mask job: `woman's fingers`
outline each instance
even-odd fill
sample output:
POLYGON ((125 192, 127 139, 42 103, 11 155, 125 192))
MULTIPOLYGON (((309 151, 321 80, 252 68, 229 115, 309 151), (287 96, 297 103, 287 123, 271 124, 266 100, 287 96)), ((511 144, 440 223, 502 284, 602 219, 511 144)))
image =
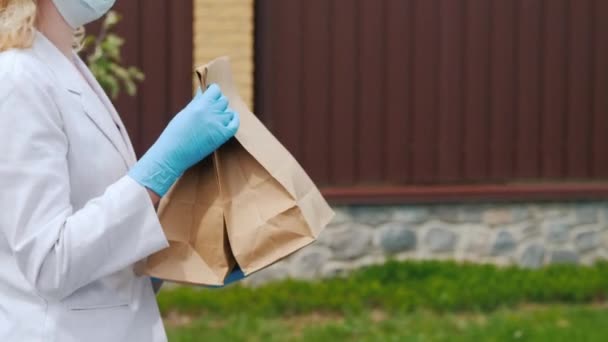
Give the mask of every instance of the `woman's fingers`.
POLYGON ((228 126, 230 122, 234 119, 235 113, 231 111, 227 111, 223 113, 218 115, 219 119, 219 120, 224 126, 228 126))
MULTIPOLYGON (((218 85, 214 84, 212 84, 203 92, 202 97, 207 101, 215 101, 221 98, 222 94, 220 89, 218 85)), ((206 102, 209 103, 213 103, 211 102, 206 102)))
POLYGON ((228 100, 225 96, 222 95, 215 103, 214 106, 216 111, 217 110, 219 112, 225 112, 228 108, 229 101, 228 100))
POLYGON ((231 121, 227 124, 226 128, 232 133, 230 134, 235 134, 237 131, 240 125, 240 118, 238 113, 234 112, 232 112, 233 116, 231 121))

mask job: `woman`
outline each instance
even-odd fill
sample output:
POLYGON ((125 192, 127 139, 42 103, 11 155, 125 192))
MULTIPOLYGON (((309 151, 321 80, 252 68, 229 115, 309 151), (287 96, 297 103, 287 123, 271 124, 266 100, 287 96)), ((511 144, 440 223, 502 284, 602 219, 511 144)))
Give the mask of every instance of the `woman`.
POLYGON ((113 0, 0 0, 0 156, 0 341, 165 341, 166 337, 149 278, 135 276, 133 269, 135 263, 169 245, 155 214, 155 205, 184 171, 211 153, 235 134, 239 124, 238 115, 228 109, 228 102, 216 85, 203 92, 199 91, 189 105, 177 114, 150 150, 137 162, 124 126, 109 100, 84 64, 73 51, 76 29, 102 16, 113 6, 113 0))

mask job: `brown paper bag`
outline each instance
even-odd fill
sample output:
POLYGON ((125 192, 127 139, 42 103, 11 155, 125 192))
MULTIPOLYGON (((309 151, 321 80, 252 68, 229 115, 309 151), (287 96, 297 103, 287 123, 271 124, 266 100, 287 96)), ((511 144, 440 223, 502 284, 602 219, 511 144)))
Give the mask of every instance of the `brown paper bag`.
POLYGON ((246 106, 235 88, 228 58, 220 58, 197 70, 203 88, 212 83, 218 84, 230 102, 230 107, 240 114, 241 124, 236 137, 217 151, 214 155, 187 172, 175 185, 162 201, 159 210, 160 219, 171 247, 148 258, 144 273, 159 278, 179 282, 208 285, 222 285, 225 278, 237 262, 245 276, 271 265, 314 241, 333 217, 333 212, 309 177, 293 157, 246 106))

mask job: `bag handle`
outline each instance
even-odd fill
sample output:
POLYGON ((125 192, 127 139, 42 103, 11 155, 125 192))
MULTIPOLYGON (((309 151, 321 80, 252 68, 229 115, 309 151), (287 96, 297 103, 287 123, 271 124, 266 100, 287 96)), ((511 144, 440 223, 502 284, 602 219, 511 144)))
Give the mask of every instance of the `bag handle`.
POLYGON ((195 72, 198 78, 202 90, 209 88, 209 85, 207 81, 208 70, 207 66, 204 66, 197 68, 195 72))
MULTIPOLYGON (((213 160, 214 169, 215 169, 216 178, 218 185, 218 192, 222 203, 222 207, 224 207, 224 199, 221 179, 219 155, 218 150, 214 151, 212 156, 213 160)), ((208 72, 208 66, 202 66, 195 70, 197 76, 202 90, 207 89, 209 85, 207 80, 208 72)))

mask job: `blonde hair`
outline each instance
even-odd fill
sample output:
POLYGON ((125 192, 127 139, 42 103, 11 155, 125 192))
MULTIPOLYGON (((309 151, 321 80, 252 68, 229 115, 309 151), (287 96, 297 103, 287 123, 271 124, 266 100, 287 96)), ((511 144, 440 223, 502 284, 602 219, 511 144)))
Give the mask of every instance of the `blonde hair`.
POLYGON ((0 52, 14 48, 27 48, 32 45, 35 35, 36 30, 35 26, 37 9, 36 0, 0 0, 0 52))
MULTIPOLYGON (((35 37, 36 31, 37 0, 0 0, 0 52, 14 48, 21 49, 29 48, 33 43, 35 37)), ((79 50, 82 46, 82 41, 84 37, 84 28, 82 27, 75 30, 73 46, 74 50, 79 50)))

